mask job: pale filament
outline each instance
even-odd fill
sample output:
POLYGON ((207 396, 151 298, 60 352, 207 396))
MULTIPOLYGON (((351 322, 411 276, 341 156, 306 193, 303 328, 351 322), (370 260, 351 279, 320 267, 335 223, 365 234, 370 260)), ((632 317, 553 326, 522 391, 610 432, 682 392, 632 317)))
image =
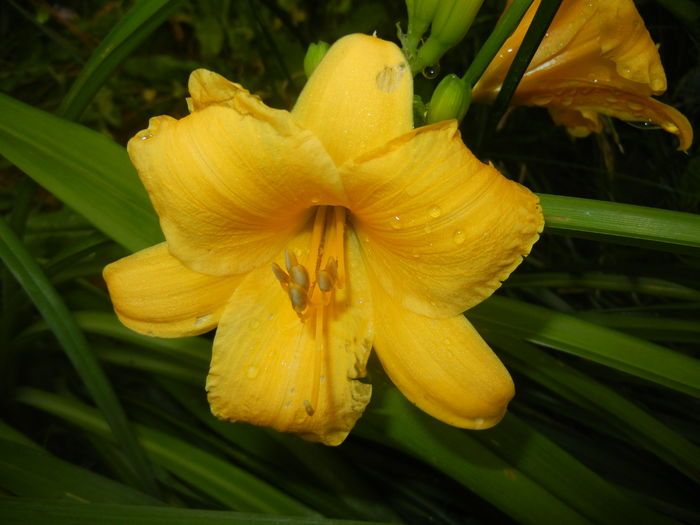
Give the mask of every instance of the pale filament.
POLYGON ((308 415, 312 417, 317 406, 322 368, 325 352, 325 336, 326 322, 335 290, 344 288, 345 272, 345 261, 344 252, 346 213, 345 208, 337 206, 319 206, 316 210, 312 231, 309 253, 304 265, 300 264, 295 254, 289 250, 285 250, 285 263, 286 271, 274 262, 272 268, 273 273, 288 296, 292 307, 301 321, 305 322, 310 319, 315 323, 314 328, 315 346, 313 372, 314 381, 310 399, 304 400, 303 405, 308 415))

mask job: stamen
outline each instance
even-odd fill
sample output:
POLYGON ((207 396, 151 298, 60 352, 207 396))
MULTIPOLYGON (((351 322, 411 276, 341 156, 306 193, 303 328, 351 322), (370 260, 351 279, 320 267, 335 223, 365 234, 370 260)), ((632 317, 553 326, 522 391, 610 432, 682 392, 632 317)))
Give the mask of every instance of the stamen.
POLYGON ((291 281, 300 286, 306 290, 308 290, 310 285, 309 276, 307 269, 304 266, 297 264, 290 269, 290 275, 291 281))
POLYGON ((298 285, 294 283, 290 283, 289 286, 288 294, 294 309, 300 315, 306 308, 308 304, 308 299, 307 290, 298 285))
POLYGON ((317 277, 317 283, 320 290, 324 292, 328 292, 332 290, 337 278, 337 263, 335 257, 330 257, 326 265, 325 269, 320 271, 317 277))
POLYGON ((276 263, 272 263, 272 269, 273 273, 277 279, 282 285, 286 292, 288 287, 289 279, 289 275, 276 263))

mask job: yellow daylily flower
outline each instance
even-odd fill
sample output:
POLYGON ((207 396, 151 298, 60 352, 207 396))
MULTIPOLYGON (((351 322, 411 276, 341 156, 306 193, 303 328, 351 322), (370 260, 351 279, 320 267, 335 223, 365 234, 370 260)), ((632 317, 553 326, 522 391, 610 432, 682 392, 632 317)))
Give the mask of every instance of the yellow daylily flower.
MULTIPOLYGON (((657 47, 652 40, 632 0, 564 0, 519 84, 511 101, 513 105, 547 107, 556 123, 567 126, 571 134, 579 137, 603 130, 600 115, 607 115, 627 121, 656 125, 679 137, 679 150, 687 150, 692 143, 693 131, 688 119, 674 108, 651 97, 666 92, 667 82, 657 47)), ((541 0, 535 0, 516 30, 504 44, 475 87, 472 94, 474 101, 486 102, 495 98, 538 7, 541 0)))
POLYGON ((332 445, 342 442, 369 401, 372 386, 361 381, 372 346, 390 377, 407 397, 426 412, 449 424, 467 428, 486 428, 500 421, 513 394, 513 382, 502 364, 461 313, 490 295, 529 252, 544 224, 536 195, 476 159, 462 143, 455 120, 412 130, 412 76, 401 52, 394 44, 366 35, 349 35, 334 44, 313 73, 292 112, 271 109, 239 85, 209 71, 197 70, 190 76, 190 114, 179 120, 164 116, 151 119, 149 127, 130 140, 127 148, 158 214, 167 241, 108 265, 104 272, 116 313, 125 325, 141 333, 163 337, 195 335, 217 328, 207 388, 211 411, 220 418, 266 426, 332 445))

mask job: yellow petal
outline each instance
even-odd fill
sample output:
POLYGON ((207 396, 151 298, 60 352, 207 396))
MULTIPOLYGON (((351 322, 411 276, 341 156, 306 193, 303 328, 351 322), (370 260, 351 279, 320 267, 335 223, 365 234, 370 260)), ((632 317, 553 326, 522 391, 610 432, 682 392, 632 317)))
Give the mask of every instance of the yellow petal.
POLYGON ((405 396, 422 410, 445 423, 462 428, 479 429, 489 428, 501 420, 514 393, 514 386, 508 371, 463 315, 445 319, 431 319, 398 307, 389 296, 376 296, 376 302, 383 306, 377 308, 375 350, 385 370, 393 382, 405 396))
POLYGON ((397 45, 372 36, 353 34, 338 40, 329 50, 306 84, 292 112, 295 119, 301 126, 314 132, 321 141, 337 165, 368 151, 411 129, 413 124, 412 113, 413 84, 410 69, 397 45))
MULTIPOLYGON (((601 132, 602 125, 598 115, 606 115, 619 118, 625 121, 652 124, 660 127, 670 133, 677 135, 679 140, 679 150, 685 151, 691 146, 693 139, 693 130, 687 118, 676 109, 650 97, 639 96, 622 91, 606 88, 563 87, 556 91, 556 96, 547 98, 547 105, 555 123, 566 126, 574 136, 582 136, 589 132, 601 132)), ((519 97, 522 105, 538 105, 538 100, 542 95, 538 93, 528 94, 524 93, 519 97)))
POLYGON ((290 236, 300 229, 309 217, 309 208, 317 204, 335 204, 343 201, 343 191, 334 165, 318 140, 310 132, 299 129, 293 122, 289 113, 268 108, 246 91, 212 73, 206 75, 200 71, 194 73, 191 80, 193 113, 179 121, 166 116, 151 119, 149 128, 137 134, 128 144, 130 155, 158 213, 171 253, 194 270, 215 275, 242 273, 274 259, 290 236), (211 82, 215 87, 206 92, 206 82, 211 82), (223 99, 221 103, 213 102, 217 95, 223 99))
POLYGON ((341 168, 341 173, 351 205, 351 219, 361 241, 364 258, 391 297, 404 307, 430 317, 451 317, 473 306, 491 294, 529 252, 544 224, 537 197, 524 187, 503 177, 496 169, 478 161, 462 143, 455 120, 417 129, 389 143, 386 147, 341 168))
POLYGON ((123 324, 136 332, 157 337, 181 337, 201 334, 215 328, 223 309, 242 277, 216 277, 194 272, 186 267, 170 254, 166 243, 161 243, 105 266, 104 275, 116 313, 123 324))
MULTIPOLYGON (((574 135, 581 136, 587 131, 600 131, 598 119, 592 113, 599 113, 630 121, 652 123, 679 137, 681 150, 686 150, 692 142, 692 129, 688 121, 680 112, 652 98, 666 90, 666 79, 657 48, 631 0, 606 1, 596 0, 564 0, 511 100, 513 105, 544 106, 563 116, 556 122, 566 124, 574 120, 574 135)), ((536 0, 512 36, 508 39, 473 90, 473 101, 486 101, 495 98, 539 4, 536 0)))
MULTIPOLYGON (((219 418, 273 428, 279 431, 299 434, 303 438, 335 446, 343 441, 369 401, 372 387, 357 380, 365 375, 365 365, 372 344, 373 332, 370 290, 355 238, 349 233, 346 287, 336 291, 336 300, 325 313, 325 330, 317 332, 318 313, 302 323, 293 310, 289 298, 273 275, 271 268, 255 269, 238 288, 226 308, 217 330, 207 388, 212 412, 219 418)), ((302 247, 308 246, 309 232, 296 238, 290 247, 303 257, 302 247)), ((284 266, 284 256, 280 255, 277 262, 284 266)))

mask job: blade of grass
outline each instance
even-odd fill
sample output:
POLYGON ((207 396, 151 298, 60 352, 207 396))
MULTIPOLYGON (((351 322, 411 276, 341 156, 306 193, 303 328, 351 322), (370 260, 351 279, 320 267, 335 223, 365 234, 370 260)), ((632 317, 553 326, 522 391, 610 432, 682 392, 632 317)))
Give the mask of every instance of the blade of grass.
POLYGON ((498 296, 493 296, 468 312, 468 317, 478 325, 489 329, 500 330, 535 343, 579 356, 700 398, 700 361, 688 356, 640 339, 581 320, 576 317, 519 301, 498 296))
POLYGON ((112 29, 95 50, 78 77, 63 100, 57 112, 61 116, 70 120, 75 120, 79 118, 83 111, 92 100, 97 92, 117 66, 181 4, 183 0, 151 0, 147 2, 136 2, 112 29))
MULTIPOLYGON (((546 438, 510 414, 495 428, 478 432, 470 432, 445 425, 425 414, 412 405, 393 387, 375 388, 372 408, 360 421, 356 431, 365 437, 404 451, 437 468, 494 505, 520 523, 527 524, 558 523, 595 523, 615 525, 633 518, 648 522, 649 510, 635 504, 616 489, 546 438)), ((673 523, 658 515, 659 523, 673 523)))
POLYGON ((26 173, 42 186, 80 214, 111 238, 132 252, 161 241, 162 237, 157 218, 124 148, 97 132, 42 111, 0 93, 0 153, 26 173))
POLYGON ((481 334, 491 343, 504 353, 508 367, 520 372, 553 391, 558 395, 594 413, 602 420, 600 426, 612 429, 624 436, 631 442, 640 445, 670 464, 696 482, 700 482, 700 449, 647 412, 610 388, 602 384, 524 341, 505 336, 500 331, 481 329, 481 334))
POLYGON ((132 467, 139 475, 143 488, 152 494, 157 491, 150 465, 137 441, 118 400, 100 365, 90 351, 84 336, 60 296, 51 284, 36 262, 4 220, 0 217, 0 257, 25 291, 51 329, 84 383, 95 402, 104 415, 122 448, 131 461, 132 467))
MULTIPOLYGON (((153 462, 161 466, 229 508, 243 511, 308 516, 317 515, 314 511, 256 477, 220 458, 194 445, 145 425, 134 424, 139 440, 153 462)), ((36 389, 23 388, 17 390, 16 399, 21 402, 50 413, 74 424, 87 431, 112 441, 114 437, 108 432, 107 424, 97 411, 80 402, 36 389)))
POLYGON ((14 442, 0 439, 0 487, 16 495, 26 497, 65 499, 85 502, 118 503, 141 505, 164 505, 160 501, 148 495, 55 457, 48 453, 14 442))
POLYGON ((698 290, 663 279, 640 277, 632 275, 610 274, 599 272, 565 273, 561 272, 536 273, 511 275, 503 284, 504 288, 513 287, 548 287, 569 289, 594 289, 646 294, 661 297, 667 297, 690 301, 700 301, 700 290, 698 290))
POLYGON ((300 518, 291 516, 251 514, 225 511, 103 504, 86 504, 62 501, 28 498, 5 498, 0 501, 0 512, 6 525, 14 524, 23 525, 30 523, 51 523, 55 525, 74 525, 78 523, 93 523, 122 525, 126 523, 137 525, 203 525, 224 523, 246 525, 382 525, 381 523, 373 522, 306 517, 300 518))
POLYGON ((487 127, 487 136, 493 133, 508 107, 511 99, 522 77, 526 71, 562 1, 560 0, 542 0, 537 10, 508 71, 497 96, 490 109, 487 127))
POLYGON ((700 247, 700 215, 632 205, 595 200, 544 194, 539 194, 545 218, 545 225, 547 233, 560 233, 585 238, 623 243, 664 250, 680 251, 697 254, 700 247))

